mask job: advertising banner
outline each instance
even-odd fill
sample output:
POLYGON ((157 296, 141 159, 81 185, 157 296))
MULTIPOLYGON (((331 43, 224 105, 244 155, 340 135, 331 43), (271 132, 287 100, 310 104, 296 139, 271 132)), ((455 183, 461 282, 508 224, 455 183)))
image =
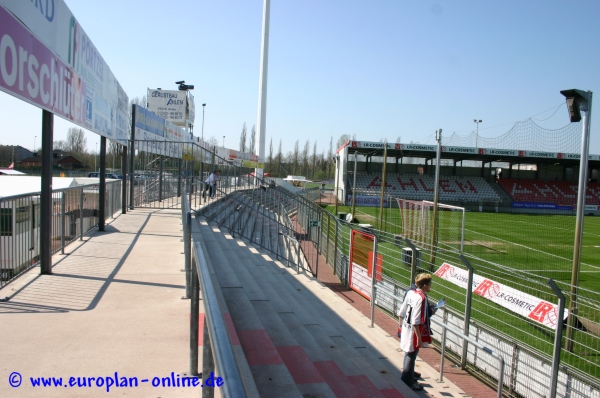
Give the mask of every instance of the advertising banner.
MULTIPOLYGON (((371 207, 376 206, 380 206, 381 200, 380 196, 356 195, 356 205, 363 206, 371 207)), ((387 195, 384 199, 384 207, 390 206, 387 195)), ((353 200, 353 195, 348 195, 349 206, 353 200)))
POLYGON ((540 209, 563 210, 573 210, 573 206, 567 205, 561 205, 553 203, 529 202, 512 202, 511 205, 512 208, 517 208, 540 209))
POLYGON ((0 89, 29 103, 51 112, 76 124, 122 144, 126 144, 128 137, 128 97, 100 55, 63 0, 33 1, 11 0, 0 0, 0 89))
MULTIPOLYGON (((350 259, 349 274, 348 276, 349 286, 351 288, 364 297, 370 300, 373 280, 373 275, 374 253, 376 249, 376 239, 374 235, 355 230, 352 230, 351 235, 350 251, 349 255, 350 259)), ((376 271, 375 277, 377 281, 382 281, 382 266, 383 258, 378 253, 375 267, 376 271)))
POLYGON ((182 129, 172 124, 167 124, 165 120, 147 109, 143 108, 135 104, 135 140, 140 141, 138 149, 144 151, 159 155, 162 155, 177 158, 182 158, 182 148, 183 144, 179 138, 183 135, 182 129))
MULTIPOLYGON (((562 322, 559 322, 558 311, 558 306, 513 288, 504 285, 478 275, 474 273, 473 278, 473 293, 489 300, 511 311, 555 330, 558 326, 562 327, 562 322)), ((468 271, 462 269, 454 266, 448 263, 443 263, 435 273, 435 275, 452 283, 466 290, 468 281, 468 271)), ((565 310, 564 316, 565 320, 569 312, 565 310)))
POLYGON ((148 103, 148 109, 164 119, 181 126, 185 126, 187 101, 187 91, 171 90, 155 90, 149 89, 147 97, 148 103))

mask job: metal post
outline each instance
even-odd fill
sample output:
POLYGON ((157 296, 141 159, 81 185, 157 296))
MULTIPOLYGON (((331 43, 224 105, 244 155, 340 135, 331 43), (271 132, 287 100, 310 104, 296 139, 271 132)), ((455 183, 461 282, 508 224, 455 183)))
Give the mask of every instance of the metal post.
POLYGON ((384 205, 385 191, 387 163, 387 142, 385 142, 384 145, 383 165, 381 190, 380 199, 379 230, 382 231, 383 229, 383 215, 384 205))
POLYGON ((410 283, 412 286, 415 282, 416 272, 416 248, 408 238, 406 238, 405 241, 412 251, 411 262, 411 272, 410 283))
POLYGON ((321 219, 320 212, 317 212, 317 229, 316 227, 317 235, 316 256, 316 264, 315 277, 318 278, 318 274, 319 256, 319 251, 321 231, 321 219))
MULTIPOLYGON (((198 375, 198 348, 199 326, 199 284, 197 268, 195 256, 192 256, 191 271, 191 298, 190 335, 190 375, 198 375)), ((209 345, 208 340, 206 340, 204 346, 209 345)))
POLYGON ((573 344, 573 334, 578 312, 577 299, 581 258, 583 228, 584 224, 585 199, 587 188, 587 174, 589 155, 589 132, 591 120, 592 96, 592 91, 587 91, 589 97, 587 102, 582 102, 579 106, 582 116, 582 136, 578 190, 574 247, 569 309, 565 349, 572 352, 573 344))
MULTIPOLYGON (((442 330, 441 347, 441 356, 440 371, 439 382, 443 382, 444 374, 444 368, 445 356, 446 344, 447 332, 445 326, 442 330)), ((447 320, 448 316, 447 311, 444 307, 443 312, 444 310, 443 317, 443 323, 447 325, 447 320)))
MULTIPOLYGON (((468 260, 460 253, 459 259, 464 263, 468 270, 468 277, 466 297, 464 319, 463 334, 468 337, 469 335, 471 308, 473 285, 473 278, 474 270, 472 266, 468 260)), ((463 343, 461 361, 461 369, 465 369, 466 367, 468 351, 468 341, 464 338, 463 343)))
POLYGON ((83 239, 83 233, 84 229, 83 224, 83 219, 84 205, 83 207, 84 201, 84 193, 83 188, 81 188, 80 195, 79 217, 80 223, 80 241, 84 240, 83 239))
POLYGON ((102 136, 100 139, 100 176, 98 210, 98 231, 105 231, 105 221, 106 217, 105 213, 106 199, 106 137, 102 136))
POLYGON ((129 154, 130 158, 130 168, 129 173, 130 189, 129 206, 130 210, 134 210, 134 194, 135 172, 135 113, 135 106, 133 106, 132 111, 133 112, 132 117, 132 132, 131 134, 132 138, 130 142, 131 153, 129 154))
POLYGON ((181 197, 182 183, 182 169, 183 161, 180 157, 180 159, 178 159, 178 174, 177 193, 177 197, 181 197))
POLYGON ((334 245, 333 266, 334 276, 338 275, 337 274, 337 260, 338 250, 337 252, 338 244, 338 235, 339 221, 337 218, 337 213, 335 216, 335 236, 334 245))
POLYGON ((122 184, 122 214, 126 214, 127 208, 126 204, 127 194, 127 180, 128 182, 127 173, 127 158, 128 150, 127 145, 123 145, 122 148, 122 173, 123 177, 122 184))
POLYGON ((438 213, 439 184, 440 173, 441 153, 441 145, 442 129, 436 130, 436 140, 438 144, 437 148, 436 157, 435 181, 434 185, 433 216, 433 221, 431 237, 430 271, 433 271, 436 254, 437 239, 436 238, 437 233, 438 213))
POLYGON ((185 261, 186 283, 186 298, 191 298, 191 285, 190 281, 192 276, 191 271, 191 259, 192 255, 191 251, 192 249, 191 242, 192 238, 191 227, 191 214, 188 203, 185 210, 186 212, 186 224, 183 226, 184 230, 184 247, 185 261))
POLYGON ((377 238, 378 237, 374 236, 373 249, 372 267, 371 292, 371 328, 375 327, 374 326, 375 314, 376 290, 375 284, 376 282, 376 277, 377 255, 377 238))
POLYGON ((65 212, 65 191, 61 192, 61 254, 65 255, 64 251, 65 243, 65 212))
POLYGON ((553 357, 551 379, 549 397, 555 397, 556 395, 558 377, 560 362, 560 356, 562 341, 562 332, 564 316, 565 302, 565 297, 560 289, 552 279, 548 279, 548 284, 554 292, 558 298, 558 317, 555 330, 555 336, 553 352, 553 357))
MULTIPOLYGON (((203 341, 204 341, 202 353, 202 374, 204 379, 209 375, 215 370, 213 353, 212 350, 212 346, 210 342, 210 336, 208 330, 208 323, 205 318, 203 330, 203 341)), ((202 398, 214 398, 214 386, 209 386, 205 383, 202 388, 202 398)))
POLYGON ((355 152, 354 155, 354 168, 353 189, 353 193, 352 206, 351 213, 354 218, 355 212, 356 194, 356 190, 357 170, 357 152, 355 152))
POLYGON ((161 202, 162 202, 163 187, 163 155, 160 155, 159 158, 159 190, 158 201, 161 202))
POLYGON ((53 159, 53 113, 43 110, 42 123, 42 155, 41 184, 40 209, 40 269, 41 274, 52 274, 51 244, 52 212, 52 181, 53 159))

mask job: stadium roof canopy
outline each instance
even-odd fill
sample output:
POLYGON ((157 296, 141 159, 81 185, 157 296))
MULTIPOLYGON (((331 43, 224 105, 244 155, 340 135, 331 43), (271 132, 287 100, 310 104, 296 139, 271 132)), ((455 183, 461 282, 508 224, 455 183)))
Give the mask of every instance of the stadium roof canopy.
MULTIPOLYGON (((452 159, 456 161, 470 160, 485 162, 504 162, 516 164, 544 164, 557 163, 567 166, 578 166, 580 161, 580 154, 507 149, 466 147, 446 146, 442 145, 441 159, 452 159)), ((436 158, 437 145, 417 144, 387 143, 387 156, 391 158, 401 158, 406 157, 432 159, 436 158)), ((357 141, 349 141, 337 150, 338 152, 348 145, 348 155, 356 153, 366 156, 383 156, 385 143, 381 142, 357 141)), ((589 155, 589 165, 593 168, 600 168, 600 155, 589 155)))

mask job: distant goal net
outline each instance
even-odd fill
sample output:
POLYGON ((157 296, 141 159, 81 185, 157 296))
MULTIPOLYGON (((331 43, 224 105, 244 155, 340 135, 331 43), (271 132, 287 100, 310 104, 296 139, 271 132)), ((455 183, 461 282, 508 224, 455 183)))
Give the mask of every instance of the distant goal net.
POLYGON ((401 234, 404 238, 408 238, 414 244, 429 251, 434 247, 445 250, 463 252, 464 246, 464 236, 465 208, 461 207, 438 203, 437 206, 438 210, 437 215, 438 220, 434 230, 434 203, 429 201, 421 201, 409 200, 397 198, 400 213, 402 233, 401 234))

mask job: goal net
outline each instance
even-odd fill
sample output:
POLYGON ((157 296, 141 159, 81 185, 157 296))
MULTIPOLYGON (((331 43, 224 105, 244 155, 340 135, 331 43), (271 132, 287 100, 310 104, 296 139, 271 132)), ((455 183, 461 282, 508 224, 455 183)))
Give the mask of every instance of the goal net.
POLYGON ((445 250, 462 252, 464 248, 464 231, 465 209, 461 207, 438 203, 437 221, 434 237, 434 203, 429 201, 422 201, 408 200, 397 198, 400 214, 402 230, 401 235, 410 240, 416 245, 429 251, 434 247, 445 250))

